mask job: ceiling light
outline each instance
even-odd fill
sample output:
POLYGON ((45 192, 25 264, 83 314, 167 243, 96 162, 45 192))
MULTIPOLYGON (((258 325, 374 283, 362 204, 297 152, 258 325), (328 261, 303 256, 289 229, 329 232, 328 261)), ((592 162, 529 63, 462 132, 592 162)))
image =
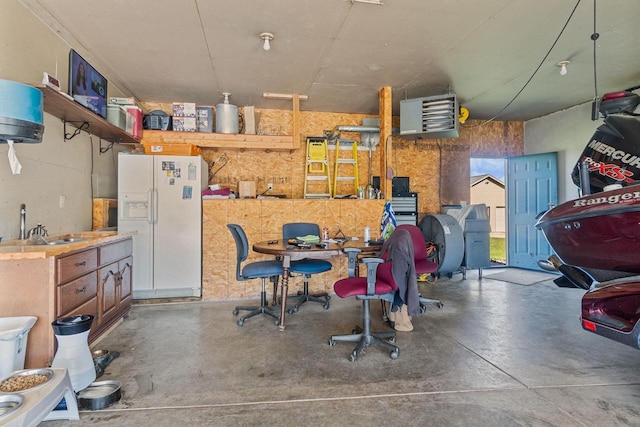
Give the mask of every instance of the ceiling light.
POLYGON ((567 65, 571 62, 568 60, 563 60, 558 63, 558 66, 560 66, 560 74, 561 76, 565 76, 567 73, 567 65))
POLYGON ((270 46, 270 41, 274 39, 274 35, 273 34, 268 32, 265 32, 259 35, 260 39, 264 40, 263 48, 265 51, 269 51, 271 47, 270 46))

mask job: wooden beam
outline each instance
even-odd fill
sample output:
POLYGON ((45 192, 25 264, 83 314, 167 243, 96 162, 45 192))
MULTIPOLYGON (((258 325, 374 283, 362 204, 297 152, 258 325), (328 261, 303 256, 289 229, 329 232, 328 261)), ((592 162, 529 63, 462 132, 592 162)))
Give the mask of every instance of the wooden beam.
POLYGON ((380 159, 379 170, 381 189, 387 200, 391 200, 391 179, 388 178, 387 171, 389 164, 387 157, 391 155, 388 151, 388 145, 390 145, 390 138, 392 131, 392 94, 391 87, 383 87, 379 92, 379 110, 380 132, 380 159))
POLYGON ((293 133, 292 131, 294 149, 300 148, 300 113, 299 115, 300 96, 297 94, 293 94, 292 98, 293 108, 293 133))

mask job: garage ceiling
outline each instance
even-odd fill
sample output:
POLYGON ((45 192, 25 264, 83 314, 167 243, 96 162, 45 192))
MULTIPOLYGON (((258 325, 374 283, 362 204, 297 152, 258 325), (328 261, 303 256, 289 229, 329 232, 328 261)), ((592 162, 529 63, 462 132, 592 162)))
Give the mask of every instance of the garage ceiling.
MULTIPOLYGON (((291 110, 290 101, 264 99, 263 92, 308 95, 308 100, 301 102, 301 110, 372 114, 378 114, 378 93, 381 87, 392 87, 395 114, 399 114, 399 99, 455 93, 474 119, 488 120, 500 112, 531 78, 530 83, 496 119, 500 120, 529 120, 594 99, 594 0, 379 0, 313 0, 22 0, 23 4, 109 78, 109 84, 143 101, 170 102, 174 101, 195 102, 200 105, 214 105, 222 101, 222 92, 231 92, 231 104, 291 110), (270 51, 264 51, 259 36, 263 31, 275 34, 270 51), (560 76, 559 61, 570 60, 567 76, 560 76), (564 33, 551 48, 568 19, 564 33)), ((640 1, 636 0, 603 0, 596 2, 597 58, 597 94, 626 89, 640 84, 640 1)))

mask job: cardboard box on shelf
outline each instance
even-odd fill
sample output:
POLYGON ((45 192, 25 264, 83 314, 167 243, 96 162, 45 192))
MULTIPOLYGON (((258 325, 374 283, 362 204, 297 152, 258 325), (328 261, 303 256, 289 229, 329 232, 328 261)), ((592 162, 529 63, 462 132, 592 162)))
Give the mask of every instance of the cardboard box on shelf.
POLYGON ((173 130, 181 132, 196 132, 196 117, 173 117, 173 130))
POLYGON ((212 123, 213 115, 213 106, 196 106, 196 114, 197 112, 196 120, 196 124, 197 132, 213 132, 213 121, 212 123))
POLYGON ((180 102, 175 102, 172 104, 173 108, 173 117, 196 117, 196 103, 180 102))
POLYGON ((186 143, 165 143, 159 144, 143 143, 145 154, 160 155, 178 155, 193 156, 201 154, 201 148, 195 145, 186 143))
POLYGON ((256 183, 253 181, 238 181, 238 190, 239 198, 256 198, 256 183))

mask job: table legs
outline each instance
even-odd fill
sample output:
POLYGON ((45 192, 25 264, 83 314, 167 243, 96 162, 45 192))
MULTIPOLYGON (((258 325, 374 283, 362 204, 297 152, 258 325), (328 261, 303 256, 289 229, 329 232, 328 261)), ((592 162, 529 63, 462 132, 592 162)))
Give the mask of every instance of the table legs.
POLYGON ((283 256, 283 271, 281 297, 281 311, 279 327, 279 331, 284 331, 286 327, 285 324, 286 308, 288 292, 288 288, 289 272, 291 257, 289 256, 283 256))

